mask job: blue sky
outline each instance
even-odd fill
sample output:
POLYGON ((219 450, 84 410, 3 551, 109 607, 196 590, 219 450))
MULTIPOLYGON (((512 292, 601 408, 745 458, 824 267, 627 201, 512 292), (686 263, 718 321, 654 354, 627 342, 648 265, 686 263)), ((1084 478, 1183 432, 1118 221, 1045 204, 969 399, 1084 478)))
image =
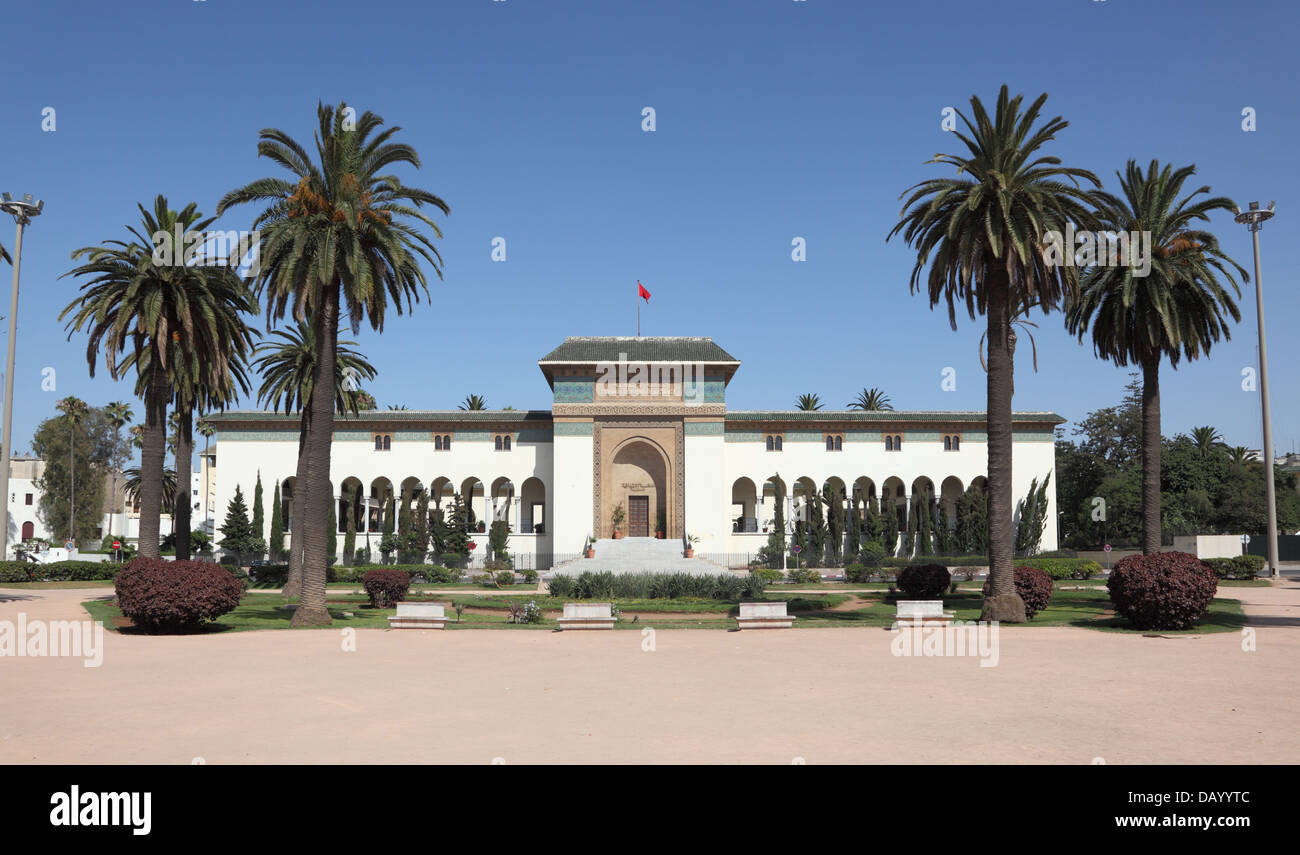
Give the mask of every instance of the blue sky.
MULTIPOLYGON (((1086 0, 895 3, 770 0, 739 2, 569 2, 545 0, 339 3, 164 0, 115 4, 44 1, 7 10, 5 43, 31 61, 5 63, 0 188, 45 199, 45 213, 26 231, 15 391, 14 447, 21 451, 58 398, 73 393, 95 404, 130 396, 130 385, 87 376, 84 335, 68 337, 56 316, 78 290, 66 273, 73 248, 119 237, 158 192, 211 213, 223 192, 276 169, 256 157, 257 131, 274 125, 310 142, 318 98, 376 111, 419 151, 425 166, 402 177, 443 196, 452 208, 444 224, 445 281, 431 283, 432 300, 356 338, 380 373, 371 389, 381 405, 447 409, 473 391, 495 406, 549 407, 548 390, 535 362, 568 335, 634 335, 638 278, 654 295, 641 314, 645 335, 709 335, 743 361, 727 399, 731 408, 785 408, 809 390, 839 408, 863 387, 882 386, 899 409, 983 409, 985 386, 976 351, 983 323, 960 319, 957 332, 906 285, 915 256, 901 241, 884 242, 908 185, 943 172, 925 160, 960 144, 940 128, 942 108, 993 99, 1002 82, 1031 97, 1049 92, 1047 111, 1071 122, 1050 150, 1118 189, 1114 174, 1130 158, 1197 164, 1199 180, 1239 202, 1276 200, 1280 212, 1263 233, 1275 446, 1300 446, 1299 344, 1300 276, 1283 255, 1300 228, 1300 196, 1292 152, 1300 124, 1294 47, 1300 14, 1293 2, 1086 0), (492 239, 506 238, 507 261, 491 261, 492 239), (790 260, 795 236, 807 241, 807 262, 790 260), (1257 131, 1241 130, 1244 107, 1257 111, 1257 131), (58 372, 55 392, 40 388, 46 366, 58 372), (946 367, 956 369, 956 391, 940 390, 946 367), (656 131, 640 129, 646 106, 656 110, 656 131), (44 107, 55 107, 56 130, 42 131, 44 107)), ((1257 363, 1253 281, 1241 299, 1243 320, 1207 360, 1162 371, 1164 433, 1214 423, 1230 443, 1260 447, 1258 396, 1241 390, 1242 370, 1257 363)), ((1055 410, 1071 420, 1119 400, 1127 375, 1070 338, 1055 315, 1036 319, 1040 371, 1018 361, 1015 408, 1055 410)), ((1251 268, 1246 230, 1223 216, 1212 224, 1229 253, 1251 268)), ((219 224, 246 229, 253 213, 236 209, 219 224)), ((12 226, 4 221, 0 239, 12 249, 12 226)))

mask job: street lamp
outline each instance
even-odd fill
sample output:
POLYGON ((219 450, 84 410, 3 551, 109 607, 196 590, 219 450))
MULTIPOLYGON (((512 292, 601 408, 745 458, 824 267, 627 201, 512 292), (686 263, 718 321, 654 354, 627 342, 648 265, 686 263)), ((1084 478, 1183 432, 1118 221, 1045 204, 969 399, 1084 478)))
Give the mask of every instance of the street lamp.
POLYGON ((1274 451, 1272 442, 1266 347, 1265 342, 1265 322, 1260 265, 1259 233, 1264 222, 1274 216, 1275 203, 1270 202, 1267 209, 1260 209, 1258 202, 1250 202, 1249 210, 1236 214, 1235 221, 1246 225, 1252 234, 1253 244, 1256 288, 1260 375, 1260 387, 1263 429, 1263 448, 1265 467, 1265 491, 1267 507, 1267 552, 1270 576, 1276 579, 1279 575, 1278 538, 1274 476, 1274 451))
POLYGON ((34 200, 29 193, 16 202, 7 191, 0 195, 0 210, 13 216, 16 222, 16 237, 13 261, 13 278, 9 319, 4 399, 3 432, 0 442, 0 503, 4 504, 0 515, 0 560, 7 560, 8 550, 9 492, 12 421, 13 387, 20 267, 24 226, 43 211, 43 200, 34 200))

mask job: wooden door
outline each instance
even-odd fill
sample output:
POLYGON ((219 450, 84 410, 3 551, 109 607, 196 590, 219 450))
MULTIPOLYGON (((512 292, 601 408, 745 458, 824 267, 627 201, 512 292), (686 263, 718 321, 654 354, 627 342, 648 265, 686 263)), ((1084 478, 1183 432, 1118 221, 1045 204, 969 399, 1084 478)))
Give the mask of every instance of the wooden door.
POLYGON ((650 537, 648 512, 649 496, 630 496, 628 500, 629 504, 628 515, 629 537, 650 537))

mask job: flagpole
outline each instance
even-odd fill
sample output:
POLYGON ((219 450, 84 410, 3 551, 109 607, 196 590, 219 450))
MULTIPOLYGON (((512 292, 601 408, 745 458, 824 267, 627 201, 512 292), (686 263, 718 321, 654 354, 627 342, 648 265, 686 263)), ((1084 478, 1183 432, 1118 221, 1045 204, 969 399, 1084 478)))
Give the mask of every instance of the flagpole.
POLYGON ((639 298, 638 296, 637 309, 637 338, 641 337, 640 312, 640 305, 639 298))

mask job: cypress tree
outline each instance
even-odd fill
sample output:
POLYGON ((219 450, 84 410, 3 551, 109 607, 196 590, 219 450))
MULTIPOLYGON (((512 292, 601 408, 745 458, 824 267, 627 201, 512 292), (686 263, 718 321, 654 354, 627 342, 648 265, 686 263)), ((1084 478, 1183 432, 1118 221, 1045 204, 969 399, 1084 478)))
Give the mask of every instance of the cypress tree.
POLYGON ((855 486, 852 491, 852 495, 849 512, 848 529, 848 536, 846 550, 845 563, 852 563, 856 558, 859 551, 862 528, 862 520, 860 508, 861 493, 859 488, 855 486))
POLYGON ((887 499, 882 499, 882 524, 880 541, 886 552, 886 556, 895 556, 899 533, 898 519, 894 502, 887 499))
POLYGON ((225 550, 234 554, 241 563, 251 556, 261 555, 265 548, 264 541, 255 533, 249 520, 247 507, 241 488, 237 485, 235 495, 229 502, 225 522, 219 529, 223 536, 219 544, 225 550))
POLYGON ((413 528, 411 552, 415 554, 416 563, 424 563, 429 544, 429 512, 428 508, 429 498, 428 492, 422 489, 418 497, 413 528))
POLYGON ((283 543, 284 539, 283 514, 280 483, 276 480, 271 509, 271 524, 269 546, 270 559, 274 562, 282 560, 284 553, 283 543))
POLYGON ((356 542, 356 518, 357 514, 356 497, 354 493, 345 498, 346 523, 343 556, 343 563, 350 566, 355 562, 356 542))
POLYGON ((327 550, 328 562, 332 565, 337 559, 337 551, 338 547, 337 538, 337 531, 338 527, 337 520, 337 500, 331 499, 329 503, 327 550))
POLYGON ((264 512, 263 490, 259 470, 256 480, 252 513, 252 527, 255 534, 259 539, 264 538, 266 534, 264 512))

